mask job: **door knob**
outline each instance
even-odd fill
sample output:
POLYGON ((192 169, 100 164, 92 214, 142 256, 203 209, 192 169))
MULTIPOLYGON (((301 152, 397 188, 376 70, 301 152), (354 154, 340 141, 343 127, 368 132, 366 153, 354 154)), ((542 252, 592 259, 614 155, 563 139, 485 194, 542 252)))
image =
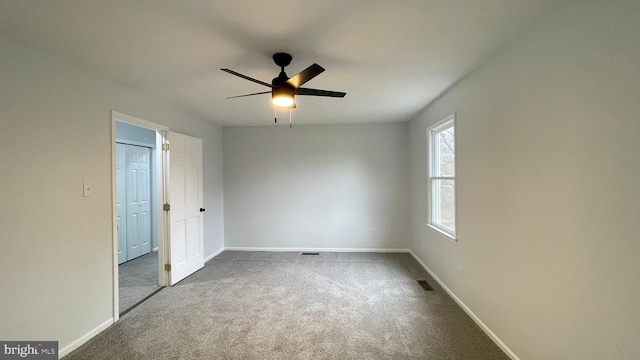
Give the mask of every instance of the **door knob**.
POLYGON ((204 208, 200 208, 200 212, 204 212, 206 210, 204 208))

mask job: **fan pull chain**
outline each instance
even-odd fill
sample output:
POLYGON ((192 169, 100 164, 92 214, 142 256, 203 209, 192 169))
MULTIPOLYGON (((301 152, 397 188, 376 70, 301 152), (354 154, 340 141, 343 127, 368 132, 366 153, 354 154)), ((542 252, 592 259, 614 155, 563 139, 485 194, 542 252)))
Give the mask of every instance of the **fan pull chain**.
POLYGON ((275 113, 274 118, 274 122, 277 123, 277 107, 274 107, 275 113))
POLYGON ((291 108, 289 108, 290 122, 290 128, 292 128, 292 117, 291 112, 292 112, 291 108))

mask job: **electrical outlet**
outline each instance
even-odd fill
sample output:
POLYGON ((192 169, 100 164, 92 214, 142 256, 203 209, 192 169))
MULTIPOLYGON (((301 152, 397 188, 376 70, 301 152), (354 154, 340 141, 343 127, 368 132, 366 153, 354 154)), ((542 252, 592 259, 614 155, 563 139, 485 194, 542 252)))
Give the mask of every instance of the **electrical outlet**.
POLYGON ((459 278, 463 279, 464 277, 464 269, 461 265, 458 269, 458 274, 459 278))
POLYGON ((372 228, 371 231, 371 236, 376 236, 377 233, 375 228, 372 228))

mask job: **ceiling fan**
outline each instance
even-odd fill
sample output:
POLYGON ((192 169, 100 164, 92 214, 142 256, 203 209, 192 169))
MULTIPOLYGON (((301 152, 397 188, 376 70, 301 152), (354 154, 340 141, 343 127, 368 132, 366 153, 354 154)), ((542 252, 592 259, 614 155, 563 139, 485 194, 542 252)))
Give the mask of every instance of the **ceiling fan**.
POLYGON ((272 80, 271 84, 247 76, 226 68, 221 69, 222 71, 265 86, 272 90, 261 92, 228 97, 226 99, 244 97, 271 93, 273 103, 276 107, 287 108, 291 109, 296 107, 294 97, 297 95, 333 97, 343 98, 347 93, 332 91, 306 88, 300 87, 324 71, 326 69, 315 63, 299 73, 290 78, 285 73, 284 68, 289 65, 292 59, 291 55, 287 53, 275 53, 273 56, 274 63, 281 68, 280 74, 272 80))

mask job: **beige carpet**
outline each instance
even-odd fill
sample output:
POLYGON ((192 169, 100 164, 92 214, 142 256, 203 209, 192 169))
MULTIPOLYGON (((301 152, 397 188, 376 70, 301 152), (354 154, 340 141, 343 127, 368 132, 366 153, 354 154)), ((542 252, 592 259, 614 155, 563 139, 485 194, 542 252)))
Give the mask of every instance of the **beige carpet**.
POLYGON ((224 251, 202 269, 174 287, 166 288, 122 317, 120 321, 69 355, 66 359, 466 359, 509 359, 427 274, 409 254, 377 253, 322 253, 318 256, 305 256, 292 252, 244 252, 224 251), (435 291, 426 291, 417 283, 417 279, 427 279, 435 291))

